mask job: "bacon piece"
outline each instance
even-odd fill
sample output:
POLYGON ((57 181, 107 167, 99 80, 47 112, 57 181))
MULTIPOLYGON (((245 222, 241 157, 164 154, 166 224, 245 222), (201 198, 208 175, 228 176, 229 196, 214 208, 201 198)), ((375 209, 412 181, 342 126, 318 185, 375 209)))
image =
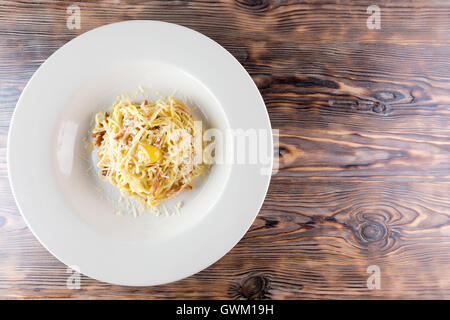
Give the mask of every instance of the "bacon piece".
POLYGON ((153 196, 155 196, 156 190, 159 184, 160 178, 160 172, 158 171, 156 175, 155 181, 153 185, 153 196))
POLYGON ((121 131, 113 138, 116 140, 120 139, 124 135, 126 130, 125 129, 121 131))
POLYGON ((173 194, 179 191, 180 189, 180 187, 175 187, 177 188, 173 188, 169 190, 166 192, 166 196, 172 195, 173 194))
POLYGON ((103 140, 103 137, 106 132, 107 131, 99 131, 101 132, 96 132, 92 133, 92 136, 94 144, 95 145, 98 147, 100 146, 103 140))

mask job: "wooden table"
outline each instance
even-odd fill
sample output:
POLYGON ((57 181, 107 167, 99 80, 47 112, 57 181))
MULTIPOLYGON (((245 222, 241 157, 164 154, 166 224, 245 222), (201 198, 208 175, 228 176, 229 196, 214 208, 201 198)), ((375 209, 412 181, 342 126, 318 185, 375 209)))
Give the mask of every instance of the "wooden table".
POLYGON ((43 1, 36 3, 29 1, 0 1, 0 298, 137 298, 142 299, 187 298, 339 299, 364 298, 450 298, 450 2, 434 0, 387 1, 290 1, 248 0, 226 1, 119 1, 109 0, 77 3, 81 10, 81 28, 70 30, 66 27, 68 1, 43 1), (122 287, 99 282, 82 276, 80 289, 67 289, 67 268, 43 248, 28 229, 15 204, 7 178, 6 149, 9 123, 17 100, 28 80, 43 61, 62 45, 76 36, 101 25, 129 19, 156 19, 181 24, 209 36, 230 51, 250 73, 264 97, 273 127, 280 132, 279 172, 273 176, 268 194, 260 213, 250 230, 234 249, 211 267, 182 281, 155 287, 122 287), (367 279, 371 275, 369 265, 380 269, 381 289, 368 290, 367 279), (367 11, 370 4, 380 7, 380 29, 368 29, 376 22, 367 11))

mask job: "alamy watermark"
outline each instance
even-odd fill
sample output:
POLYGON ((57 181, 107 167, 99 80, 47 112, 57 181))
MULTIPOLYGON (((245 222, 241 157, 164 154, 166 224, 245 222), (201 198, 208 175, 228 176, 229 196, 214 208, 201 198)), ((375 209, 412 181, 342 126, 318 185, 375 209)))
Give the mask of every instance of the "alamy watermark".
POLYGON ((177 141, 179 145, 193 145, 193 156, 184 158, 185 163, 193 162, 195 164, 205 163, 207 164, 260 165, 260 174, 267 175, 275 174, 278 170, 278 157, 274 157, 277 152, 279 141, 279 134, 277 129, 272 130, 251 128, 245 129, 222 129, 210 128, 202 131, 202 121, 194 121, 194 133, 191 135, 188 129, 178 129, 175 135, 179 140, 177 141), (273 145, 270 143, 273 138, 273 145), (271 161, 273 157, 273 163, 271 161))
POLYGON ((82 28, 81 27, 81 10, 79 6, 77 5, 71 5, 66 9, 66 13, 69 14, 66 21, 66 25, 69 30, 78 29, 82 28))
POLYGON ((366 9, 367 14, 370 14, 366 21, 367 28, 370 30, 377 29, 377 30, 381 29, 381 10, 379 6, 375 5, 371 5, 366 9))
POLYGON ((368 265, 366 272, 369 274, 371 274, 366 281, 368 290, 372 290, 377 289, 377 290, 381 289, 381 271, 379 266, 375 265, 370 265, 369 267, 368 265))
POLYGON ((80 267, 75 265, 67 266, 66 273, 70 274, 66 280, 66 287, 69 289, 73 290, 77 290, 81 288, 81 278, 80 267))

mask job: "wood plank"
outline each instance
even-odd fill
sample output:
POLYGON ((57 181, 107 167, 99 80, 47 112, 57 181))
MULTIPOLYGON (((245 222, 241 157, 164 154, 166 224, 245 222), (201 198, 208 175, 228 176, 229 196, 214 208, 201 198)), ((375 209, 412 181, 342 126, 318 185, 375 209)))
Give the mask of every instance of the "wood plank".
MULTIPOLYGON (((298 182, 295 178, 275 177, 271 184, 268 196, 261 212, 248 233, 234 249, 217 263, 202 272, 183 280, 170 284, 148 288, 114 286, 96 281, 83 276, 80 290, 67 290, 66 283, 68 276, 65 266, 54 259, 37 241, 28 230, 17 212, 1 209, 0 218, 0 296, 7 298, 21 297, 82 298, 92 297, 109 299, 119 296, 126 298, 267 298, 286 299, 311 298, 446 298, 450 293, 450 201, 448 197, 450 183, 380 182, 363 183, 355 182, 298 182), (369 265, 378 265, 381 270, 381 290, 368 290, 366 284, 369 275, 366 271, 369 265)), ((6 195, 2 187, 2 199, 6 195)))
MULTIPOLYGON (((374 3, 368 0, 360 1, 244 1, 171 1, 166 2, 154 1, 139 1, 119 2, 111 0, 80 2, 82 17, 82 29, 73 33, 81 33, 106 23, 134 19, 156 19, 185 25, 208 35, 216 33, 231 40, 237 37, 256 39, 285 39, 289 42, 303 42, 351 41, 348 36, 353 36, 360 41, 404 43, 413 42, 441 43, 450 41, 449 30, 450 26, 448 4, 440 0, 426 1, 416 0, 404 2, 400 1, 393 2, 388 0, 377 1, 377 5, 382 9, 382 32, 368 32, 366 21, 368 17, 367 8, 374 3)), ((39 36, 46 33, 51 33, 58 37, 67 37, 67 30, 65 26, 66 8, 73 3, 69 1, 40 1, 36 3, 32 1, 0 1, 0 8, 9 14, 0 14, 0 23, 6 24, 5 30, 12 34, 19 32, 28 32, 39 36), (54 23, 59 20, 65 23, 61 25, 54 23)))

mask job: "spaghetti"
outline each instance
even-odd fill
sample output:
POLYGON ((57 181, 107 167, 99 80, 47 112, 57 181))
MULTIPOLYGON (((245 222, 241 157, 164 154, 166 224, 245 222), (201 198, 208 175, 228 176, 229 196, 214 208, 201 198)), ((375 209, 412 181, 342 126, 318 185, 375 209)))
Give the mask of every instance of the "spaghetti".
POLYGON ((92 132, 92 137, 97 148, 99 175, 101 179, 108 181, 119 189, 123 196, 136 196, 143 205, 155 206, 167 199, 175 197, 184 189, 192 189, 192 181, 203 173, 209 166, 201 161, 203 147, 201 122, 195 120, 188 107, 182 102, 172 97, 163 98, 151 103, 146 100, 139 104, 125 97, 121 96, 112 106, 111 115, 107 112, 100 112, 95 115, 95 127, 92 132))

